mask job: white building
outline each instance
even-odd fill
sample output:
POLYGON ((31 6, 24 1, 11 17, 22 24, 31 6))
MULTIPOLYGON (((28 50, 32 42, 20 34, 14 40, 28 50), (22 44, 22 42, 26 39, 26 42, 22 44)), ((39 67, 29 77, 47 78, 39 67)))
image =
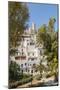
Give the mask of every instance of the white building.
POLYGON ((24 34, 22 35, 22 39, 21 39, 19 47, 18 46, 16 55, 11 57, 11 60, 13 60, 18 64, 20 65, 20 68, 23 73, 31 74, 36 75, 38 73, 40 72, 38 72, 33 68, 35 65, 40 63, 40 59, 42 59, 43 55, 43 45, 42 45, 39 47, 37 46, 36 41, 36 29, 34 24, 33 23, 31 28, 28 29, 30 30, 25 30, 24 34))

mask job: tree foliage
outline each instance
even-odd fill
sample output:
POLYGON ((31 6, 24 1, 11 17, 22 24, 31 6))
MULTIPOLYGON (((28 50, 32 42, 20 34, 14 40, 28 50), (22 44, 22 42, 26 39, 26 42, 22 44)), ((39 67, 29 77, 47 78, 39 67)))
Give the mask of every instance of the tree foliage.
POLYGON ((17 63, 16 65, 16 62, 11 61, 9 65, 9 80, 13 80, 11 81, 16 80, 20 80, 22 78, 22 74, 20 72, 20 67, 17 63))
POLYGON ((57 20, 53 17, 51 17, 48 24, 48 28, 49 32, 53 32, 54 30, 54 25, 56 21, 57 20))
POLYGON ((42 43, 45 49, 46 47, 47 49, 45 50, 49 51, 47 50, 51 50, 51 38, 49 34, 47 33, 47 29, 46 25, 42 25, 39 29, 37 35, 37 42, 39 46, 41 43, 42 43))
MULTIPOLYGON (((41 42, 42 43, 45 49, 45 53, 43 54, 47 55, 48 69, 56 75, 59 76, 57 75, 58 73, 58 34, 56 30, 55 32, 54 25, 56 21, 55 18, 50 18, 48 25, 49 26, 43 25, 41 25, 43 26, 39 28, 37 35, 37 40, 38 46, 41 42)), ((41 66, 40 65, 40 67, 41 67, 41 66)))
POLYGON ((9 24, 9 46, 12 47, 16 47, 17 43, 17 42, 20 38, 20 36, 23 32, 26 27, 27 23, 26 23, 29 17, 29 13, 28 8, 26 3, 22 3, 21 1, 21 3, 17 2, 9 2, 8 6, 9 6, 8 10, 9 24))

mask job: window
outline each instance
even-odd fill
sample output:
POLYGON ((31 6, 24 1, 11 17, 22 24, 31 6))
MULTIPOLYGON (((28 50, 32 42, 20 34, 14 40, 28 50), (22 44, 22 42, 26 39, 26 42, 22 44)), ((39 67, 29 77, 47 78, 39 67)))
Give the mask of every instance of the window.
POLYGON ((29 69, 28 72, 30 71, 29 69))
POLYGON ((37 70, 34 71, 37 72, 37 70))
POLYGON ((17 55, 20 53, 16 52, 17 55))
POLYGON ((27 41, 29 41, 28 39, 27 41))
POLYGON ((22 72, 23 74, 23 69, 22 72))
POLYGON ((30 42, 30 45, 34 45, 34 43, 32 42, 30 42))
POLYGON ((35 66, 35 63, 32 65, 35 66))
POLYGON ((34 61, 34 58, 32 58, 31 61, 34 61))
POLYGON ((33 70, 31 70, 31 73, 33 73, 33 70))
POLYGON ((23 53, 23 48, 22 51, 23 53))
POLYGON ((25 67, 27 64, 28 63, 25 63, 25 67))
POLYGON ((40 55, 42 55, 42 50, 40 50, 40 55))
POLYGON ((21 67, 23 67, 23 64, 21 64, 21 67))
POLYGON ((27 73, 27 69, 26 67, 26 71, 27 73))

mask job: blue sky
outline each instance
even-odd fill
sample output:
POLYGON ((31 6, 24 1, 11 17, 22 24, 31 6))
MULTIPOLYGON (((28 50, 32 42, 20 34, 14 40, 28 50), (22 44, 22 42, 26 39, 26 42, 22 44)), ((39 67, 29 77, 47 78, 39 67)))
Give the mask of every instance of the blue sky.
POLYGON ((38 28, 42 25, 44 24, 48 24, 50 17, 55 17, 56 19, 55 28, 57 31, 58 27, 58 23, 57 25, 58 21, 58 15, 57 10, 58 8, 56 4, 40 4, 32 3, 28 3, 29 10, 30 16, 29 21, 29 25, 30 27, 33 21, 35 23, 37 28, 38 28))

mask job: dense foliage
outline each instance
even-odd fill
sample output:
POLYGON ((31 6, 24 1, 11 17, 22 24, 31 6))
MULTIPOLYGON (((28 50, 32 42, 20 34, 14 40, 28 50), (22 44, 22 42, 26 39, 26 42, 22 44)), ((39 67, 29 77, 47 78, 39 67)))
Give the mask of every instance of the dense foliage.
POLYGON ((17 43, 20 38, 20 36, 23 32, 27 25, 27 21, 29 17, 29 13, 28 8, 26 3, 22 3, 21 1, 21 3, 17 2, 9 2, 8 6, 9 5, 8 11, 9 23, 9 44, 10 48, 16 47, 16 45, 19 45, 17 43))
MULTIPOLYGON (((47 61, 48 69, 51 73, 55 73, 53 74, 58 77, 58 33, 54 28, 55 20, 56 22, 55 18, 50 18, 48 25, 49 26, 45 25, 42 25, 39 29, 37 35, 37 41, 38 45, 43 44, 43 46, 45 50, 44 51, 44 55, 48 56, 47 57, 47 61)), ((41 67, 41 66, 40 65, 40 67, 41 67)))
POLYGON ((19 80, 22 78, 22 74, 20 72, 20 67, 17 63, 16 65, 16 62, 11 61, 9 65, 9 78, 10 82, 12 79, 12 81, 19 80))

